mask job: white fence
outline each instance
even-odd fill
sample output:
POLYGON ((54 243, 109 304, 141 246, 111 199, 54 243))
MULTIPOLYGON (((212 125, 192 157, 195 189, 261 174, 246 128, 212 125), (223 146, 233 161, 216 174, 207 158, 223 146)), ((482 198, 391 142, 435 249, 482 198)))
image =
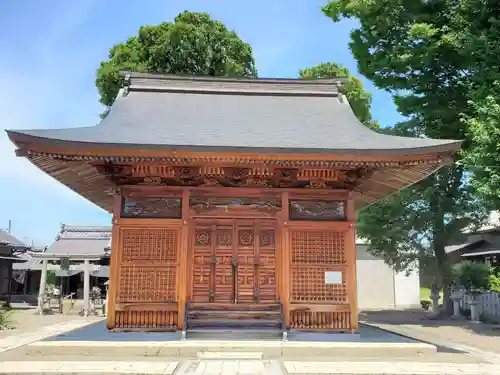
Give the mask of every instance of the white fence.
MULTIPOLYGON (((478 306, 480 314, 485 320, 497 323, 500 322, 500 293, 494 292, 487 292, 475 297, 479 302, 478 306)), ((470 310, 470 302, 471 298, 469 295, 465 295, 460 304, 461 307, 466 310, 470 310)))

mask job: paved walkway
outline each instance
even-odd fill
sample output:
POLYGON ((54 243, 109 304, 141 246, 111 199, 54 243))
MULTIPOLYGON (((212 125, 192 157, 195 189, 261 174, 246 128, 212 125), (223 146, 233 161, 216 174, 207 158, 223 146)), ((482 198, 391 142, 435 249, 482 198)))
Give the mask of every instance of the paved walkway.
POLYGON ((339 374, 408 375, 412 374, 425 375, 500 375, 500 331, 497 326, 460 322, 427 320, 422 312, 412 312, 390 311, 365 313, 360 317, 366 323, 437 345, 467 352, 463 353, 444 352, 409 358, 390 358, 382 356, 378 358, 332 358, 324 357, 322 361, 310 361, 304 357, 289 361, 265 360, 234 358, 194 359, 143 357, 131 362, 132 358, 123 357, 124 361, 109 361, 112 357, 98 357, 103 361, 98 361, 96 357, 85 357, 80 354, 75 356, 65 355, 60 362, 55 356, 26 356, 19 347, 96 322, 102 319, 93 317, 86 318, 71 316, 67 317, 58 315, 39 316, 30 311, 21 316, 21 322, 16 330, 1 332, 0 339, 0 362, 0 374, 31 374, 40 373, 63 374, 127 374, 226 375, 251 374, 260 375, 311 374, 339 374))
POLYGON ((15 335, 34 331, 44 326, 56 324, 73 320, 78 316, 72 316, 57 314, 45 315, 41 316, 32 309, 27 309, 25 310, 11 310, 11 317, 14 321, 15 329, 10 330, 0 331, 0 339, 15 335))
POLYGON ((381 311, 364 313, 359 317, 362 322, 399 334, 407 336, 439 346, 448 347, 456 350, 468 352, 476 356, 483 358, 489 362, 500 363, 500 326, 495 325, 472 323, 470 321, 434 320, 428 319, 425 312, 415 311, 381 311))
POLYGON ((15 313, 14 318, 16 321, 16 329, 3 331, 0 331, 0 353, 26 345, 46 338, 52 336, 61 334, 102 320, 104 318, 92 317, 85 318, 77 316, 53 315, 47 315, 41 316, 33 313, 33 311, 30 310, 19 313, 15 313))
POLYGON ((0 371, 4 374, 36 374, 40 373, 63 374, 125 374, 204 375, 244 375, 325 374, 345 374, 354 375, 358 374, 383 375, 481 375, 500 375, 500 365, 476 364, 432 363, 408 362, 315 362, 287 361, 281 364, 277 361, 245 360, 203 360, 201 361, 169 361, 99 362, 82 361, 78 362, 0 362, 0 371))

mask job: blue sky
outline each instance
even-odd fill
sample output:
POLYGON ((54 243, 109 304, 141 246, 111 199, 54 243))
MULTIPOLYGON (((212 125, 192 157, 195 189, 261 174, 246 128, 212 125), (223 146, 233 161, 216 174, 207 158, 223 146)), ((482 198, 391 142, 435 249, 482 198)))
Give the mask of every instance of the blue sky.
MULTIPOLYGON (((18 0, 0 2, 0 70, 1 74, 0 107, 3 129, 76 127, 96 124, 102 111, 94 84, 95 72, 101 61, 107 58, 109 47, 135 34, 141 25, 170 21, 183 10, 204 11, 236 31, 241 38, 252 45, 260 77, 296 77, 299 70, 323 62, 333 61, 347 66, 353 74, 358 70, 348 48, 350 30, 357 25, 351 20, 336 24, 322 14, 320 8, 327 0, 254 0, 250 2, 222 0, 213 1, 201 0, 120 0, 47 0, 41 1, 18 0)), ((36 245, 49 245, 54 239, 61 223, 88 225, 110 225, 110 215, 54 180, 23 159, 14 157, 14 147, 2 131, 0 137, 0 228, 6 228, 12 219, 12 233, 20 239, 36 245)), ((373 93, 373 115, 385 126, 401 120, 388 93, 375 89, 369 81, 364 80, 367 90, 373 93)))

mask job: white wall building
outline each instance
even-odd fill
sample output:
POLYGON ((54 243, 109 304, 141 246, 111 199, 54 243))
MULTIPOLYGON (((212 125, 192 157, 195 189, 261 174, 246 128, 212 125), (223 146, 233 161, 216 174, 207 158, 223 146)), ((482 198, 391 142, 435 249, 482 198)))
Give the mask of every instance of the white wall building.
POLYGON ((357 268, 357 287, 358 307, 360 310, 379 309, 389 309, 420 308, 420 283, 418 271, 415 271, 408 276, 404 273, 397 273, 380 258, 371 255, 368 251, 368 246, 362 240, 358 239, 356 244, 357 260, 356 264, 357 268))

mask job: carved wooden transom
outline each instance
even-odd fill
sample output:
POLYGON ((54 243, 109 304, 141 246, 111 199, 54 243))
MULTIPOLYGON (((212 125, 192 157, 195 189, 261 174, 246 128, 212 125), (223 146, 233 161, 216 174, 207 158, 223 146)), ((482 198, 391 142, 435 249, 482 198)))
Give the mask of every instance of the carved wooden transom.
POLYGON ((353 169, 289 168, 260 167, 256 168, 244 167, 224 167, 155 165, 122 165, 108 164, 95 165, 98 172, 104 175, 116 185, 138 185, 145 184, 176 186, 244 187, 295 188, 326 189, 356 189, 364 179, 368 178, 375 169, 365 167, 353 169))

